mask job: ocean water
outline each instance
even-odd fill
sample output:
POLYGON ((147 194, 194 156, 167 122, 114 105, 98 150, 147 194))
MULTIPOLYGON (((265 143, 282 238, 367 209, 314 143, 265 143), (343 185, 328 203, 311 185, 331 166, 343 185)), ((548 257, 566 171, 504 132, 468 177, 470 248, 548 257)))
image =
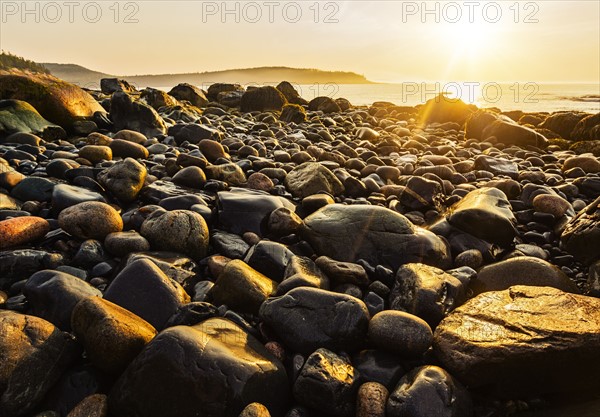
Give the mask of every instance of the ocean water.
MULTIPOLYGON (((505 83, 485 82, 477 83, 424 83, 413 82, 398 84, 385 83, 377 84, 342 84, 330 83, 308 84, 293 84, 302 97, 309 100, 319 96, 328 96, 334 98, 344 97, 355 105, 369 105, 377 101, 385 101, 400 105, 412 106, 423 103, 443 92, 450 97, 458 97, 481 108, 496 107, 504 111, 519 110, 530 112, 549 112, 573 110, 595 113, 600 112, 600 84, 568 83, 541 83, 525 82, 505 83)), ((172 86, 166 87, 156 87, 168 92, 172 86)), ((210 84, 198 86, 206 90, 210 84)))

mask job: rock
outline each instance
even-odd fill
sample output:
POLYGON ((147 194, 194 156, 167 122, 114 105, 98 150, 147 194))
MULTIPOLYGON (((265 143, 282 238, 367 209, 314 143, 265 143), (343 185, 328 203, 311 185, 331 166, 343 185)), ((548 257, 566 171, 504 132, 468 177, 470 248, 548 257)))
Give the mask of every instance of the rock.
POLYGON ((232 322, 221 318, 212 318, 194 326, 178 326, 167 329, 154 338, 134 360, 114 386, 109 397, 110 412, 116 415, 142 415, 148 417, 237 417, 246 405, 253 402, 261 403, 276 416, 283 415, 289 397, 287 376, 283 365, 263 347, 261 343, 232 322))
POLYGON ((133 252, 142 252, 150 250, 150 244, 145 238, 135 231, 128 231, 124 232, 117 232, 107 235, 104 241, 104 245, 107 251, 116 256, 121 258, 133 252))
POLYGON ((476 295, 488 291, 496 291, 505 290, 512 286, 519 285, 535 286, 544 287, 544 286, 556 288, 566 292, 579 293, 577 287, 565 274, 562 270, 546 261, 536 258, 528 256, 521 256, 514 258, 505 260, 485 266, 480 269, 475 279, 471 281, 470 287, 476 295))
POLYGON ((339 417, 353 417, 355 410, 355 397, 358 386, 358 373, 348 360, 326 349, 318 349, 308 357, 294 384, 293 391, 295 399, 301 404, 332 416, 339 417))
POLYGON ((343 284, 347 283, 365 287, 370 284, 369 278, 364 268, 360 265, 353 263, 336 261, 326 256, 321 256, 315 260, 316 265, 333 281, 339 284, 343 284))
POLYGON ((294 351, 307 354, 321 347, 335 351, 343 350, 348 351, 356 350, 363 344, 368 328, 369 314, 366 306, 362 301, 351 296, 313 288, 301 288, 293 289, 282 296, 268 299, 262 305, 259 312, 260 318, 271 327, 282 341, 294 351))
POLYGON ((117 157, 125 158, 142 159, 146 159, 149 155, 149 151, 143 146, 139 144, 129 141, 117 138, 117 139, 112 140, 109 146, 113 153, 117 157))
POLYGON ((570 211, 573 212, 573 208, 569 202, 561 197, 557 195, 543 194, 538 194, 532 201, 534 209, 539 212, 552 214, 556 219, 560 218, 566 214, 570 211))
POLYGON ((516 220, 512 212, 510 204, 503 192, 495 188, 486 188, 484 187, 470 192, 450 208, 446 214, 447 221, 452 225, 463 231, 486 241, 503 246, 509 245, 517 234, 516 226, 516 220))
POLYGON ((0 139, 2 139, 19 132, 39 134, 50 139, 54 136, 55 139, 65 138, 66 134, 62 128, 53 124, 41 116, 34 107, 25 101, 17 100, 0 100, 0 139))
POLYGON ((355 368, 359 370, 361 382, 376 382, 383 385, 389 390, 394 388, 401 377, 405 372, 403 367, 401 358, 384 351, 371 349, 372 350, 364 350, 353 356, 352 361, 355 368))
POLYGON ((284 245, 273 241, 262 240, 252 246, 245 256, 244 261, 253 268, 277 282, 281 282, 284 276, 284 273, 290 260, 295 255, 284 245))
POLYGON ((76 304, 81 300, 87 297, 102 295, 100 291, 93 287, 83 280, 67 273, 51 270, 44 270, 34 274, 28 279, 23 288, 23 293, 27 298, 33 314, 50 322, 62 330, 66 331, 70 331, 71 327, 71 313, 76 304))
POLYGON ((321 164, 316 162, 306 162, 298 166, 288 173, 285 179, 286 188, 296 197, 303 198, 321 192, 326 192, 336 196, 344 193, 344 187, 337 177, 327 168, 321 164))
POLYGON ((201 89, 193 85, 186 83, 180 83, 171 89, 168 94, 173 97, 179 100, 185 100, 189 102, 194 106, 198 107, 202 107, 206 106, 209 102, 204 93, 201 89))
POLYGON ((272 190, 275 186, 272 180, 268 176, 264 174, 259 172, 255 172, 248 177, 247 184, 247 188, 251 189, 268 192, 272 190))
POLYGON ((154 88, 148 87, 141 91, 140 98, 150 106, 158 111, 161 107, 170 106, 179 106, 180 104, 172 94, 168 94, 161 90, 159 90, 154 88))
POLYGON ((332 113, 336 113, 341 111, 340 107, 334 100, 329 97, 324 96, 320 96, 315 98, 308 103, 308 109, 312 111, 321 111, 327 114, 332 113))
POLYGON ((567 159, 562 167, 563 171, 567 171, 574 168, 580 168, 586 173, 596 173, 600 172, 600 160, 592 155, 581 155, 579 156, 574 156, 567 159))
POLYGON ((79 157, 89 160, 92 164, 96 164, 103 161, 107 161, 112 160, 112 152, 111 148, 107 146, 91 145, 87 145, 79 150, 79 157))
POLYGON ((571 140, 582 141, 600 140, 600 113, 598 113, 594 115, 589 115, 580 120, 575 126, 571 134, 571 140))
POLYGON ((43 139, 35 134, 23 132, 17 132, 11 134, 4 139, 0 141, 0 143, 30 145, 36 147, 40 147, 43 143, 43 139))
POLYGON ((470 116, 465 125, 465 139, 471 138, 478 139, 482 141, 489 141, 495 138, 495 141, 508 145, 546 147, 548 142, 545 137, 536 131, 520 125, 515 122, 511 119, 505 116, 499 116, 484 110, 480 110, 470 116))
POLYGON ((16 417, 24 415, 32 411, 65 370, 76 358, 79 352, 73 337, 67 333, 62 332, 48 322, 38 317, 20 314, 7 310, 0 310, 0 369, 0 417, 16 417))
POLYGON ((360 386, 357 396, 357 404, 356 417, 385 417, 387 400, 389 395, 387 388, 383 385, 376 382, 366 382, 360 386))
POLYGON ((484 387, 495 395, 516 397, 545 393, 574 392, 578 390, 595 390, 599 386, 597 376, 600 339, 600 299, 567 293, 554 288, 544 287, 514 286, 507 290, 480 294, 451 313, 437 328, 434 335, 434 348, 437 356, 445 368, 471 388, 484 387))
POLYGON ((303 224, 302 219, 295 213, 287 207, 280 207, 271 212, 268 218, 268 229, 270 234, 278 237, 285 236, 296 233, 300 230, 303 224))
POLYGON ((209 86, 207 92, 207 97, 212 100, 216 100, 219 94, 225 92, 245 92, 244 88, 239 84, 218 83, 214 83, 209 86))
POLYGON ((140 132, 150 138, 165 134, 167 129, 163 120, 157 112, 153 108, 142 102, 138 101, 133 101, 129 95, 123 92, 117 92, 112 95, 110 106, 110 118, 114 124, 116 130, 128 129, 140 132))
POLYGON ((414 315, 398 311, 388 310, 375 314, 369 323, 368 337, 371 342, 380 349, 385 350, 403 357, 413 358, 417 358, 424 354, 432 344, 433 338, 433 334, 430 327, 425 321, 414 315))
POLYGON ((53 189, 57 183, 46 178, 36 177, 27 177, 20 181, 11 191, 11 197, 24 202, 27 201, 50 201, 52 196, 53 189))
POLYGON ((172 181, 176 184, 182 186, 197 189, 202 189, 202 188, 206 182, 206 176, 204 172, 201 168, 194 166, 190 166, 184 168, 178 172, 172 177, 172 181))
POLYGON ((229 158, 229 155, 226 153, 222 144, 215 140, 204 138, 198 142, 198 146, 203 155, 211 162, 215 162, 218 158, 229 158))
POLYGON ((141 318, 121 307, 111 302, 98 297, 87 297, 77 303, 72 313, 72 329, 77 338, 84 347, 88 357, 95 367, 110 374, 119 375, 140 352, 143 348, 156 334, 154 327, 141 318))
POLYGON ((599 197, 578 213, 566 226, 560 238, 560 244, 562 248, 578 259, 589 264, 600 257, 600 253, 598 249, 600 242, 600 197, 599 197))
POLYGON ((297 104, 286 104, 282 109, 280 117, 280 120, 287 123, 294 123, 299 124, 307 121, 306 111, 303 107, 297 104))
POLYGON ((114 279, 104 294, 104 299, 120 306, 139 316, 157 329, 162 329, 167 321, 178 309, 182 305, 190 301, 190 297, 179 284, 168 277, 152 262, 147 259, 138 259, 125 267, 114 279))
POLYGON ((226 163, 224 164, 214 165, 210 165, 206 167, 205 171, 208 178, 217 180, 225 182, 231 186, 240 186, 246 184, 246 177, 242 169, 237 164, 233 163, 226 163))
POLYGON ((11 219, 0 221, 0 250, 4 250, 11 247, 25 245, 41 239, 49 232, 50 228, 48 221, 40 217, 28 216, 21 217, 16 217, 11 219))
POLYGON ((578 123, 589 114, 581 112, 561 112, 563 111, 550 114, 539 126, 541 128, 548 129, 559 134, 563 138, 569 140, 571 139, 571 134, 578 123))
POLYGON ((257 313, 261 305, 267 298, 275 293, 278 284, 252 268, 244 262, 240 260, 233 260, 227 263, 208 294, 215 305, 222 305, 224 304, 238 312, 257 313))
POLYGON ((59 226, 68 233, 82 240, 89 239, 103 240, 110 233, 123 231, 123 222, 118 212, 113 208, 107 204, 100 202, 90 201, 77 204, 62 210, 58 217, 59 226))
POLYGON ((124 202, 131 202, 135 200, 143 187, 147 175, 147 171, 144 165, 131 158, 127 158, 123 161, 118 162, 109 168, 103 171, 98 174, 98 181, 117 198, 124 202))
POLYGON ((66 417, 106 417, 108 412, 108 399, 106 395, 100 394, 94 394, 87 397, 78 404, 66 417))
POLYGON ((431 180, 413 175, 408 181, 400 196, 400 201, 403 206, 410 210, 420 210, 435 209, 442 212, 443 205, 442 204, 445 198, 441 185, 436 181, 431 180))
POLYGON ((126 80, 115 78, 102 78, 100 81, 100 86, 102 93, 108 95, 112 94, 116 92, 120 92, 131 93, 136 91, 135 87, 129 84, 126 80))
POLYGON ((0 97, 7 99, 13 99, 25 101, 35 108, 44 118, 67 129, 71 129, 74 122, 81 120, 91 119, 96 112, 105 113, 103 108, 91 95, 75 85, 64 81, 50 75, 34 74, 10 74, 8 75, 0 75, 0 97))
POLYGON ((474 163, 475 163, 474 167, 478 170, 482 170, 490 172, 495 176, 506 176, 514 179, 518 178, 519 170, 517 163, 500 158, 497 158, 485 155, 480 155, 475 158, 474 163))
POLYGON ((244 408, 244 410, 240 413, 238 417, 272 417, 268 410, 264 405, 255 402, 250 404, 244 408))
POLYGON ((462 100, 449 98, 443 94, 441 94, 436 97, 429 100, 419 109, 419 117, 422 123, 436 123, 455 122, 462 125, 472 113, 476 110, 475 106, 466 104, 462 100))
POLYGON ((199 214, 189 210, 176 210, 165 212, 158 210, 145 220, 141 227, 140 234, 147 239, 151 243, 153 247, 162 250, 169 250, 185 254, 195 259, 201 259, 206 256, 208 248, 209 231, 205 219, 199 214))
MULTIPOLYGON (((125 129, 123 129, 118 131, 118 132, 114 134, 113 139, 118 139, 137 144, 142 145, 149 139, 145 135, 137 131, 125 129)), ((112 143, 112 141, 108 144, 112 143)))
POLYGON ((402 266, 398 269, 395 279, 395 283, 390 294, 389 299, 391 309, 406 311, 423 319, 433 328, 451 311, 466 300, 466 289, 460 280, 438 268, 422 264, 411 263, 402 266))
POLYGON ((381 265, 396 271, 400 265, 411 262, 421 262, 444 268, 450 265, 449 251, 445 242, 429 231, 416 227, 404 216, 394 211, 379 206, 348 206, 330 203, 304 219, 303 237, 307 240, 319 255, 324 255, 339 261, 352 262, 362 259, 373 265, 381 265))
POLYGON ((226 92, 222 92, 218 94, 216 101, 221 104, 230 107, 240 107, 241 99, 244 93, 243 91, 228 91, 226 92))
POLYGON ((168 277, 183 286, 187 286, 188 281, 196 276, 197 264, 191 259, 180 254, 166 251, 154 251, 150 252, 141 252, 131 253, 124 261, 125 266, 129 265, 139 259, 147 259, 153 263, 168 277))
POLYGON ((279 111, 287 102, 285 96, 278 90, 274 87, 270 86, 264 86, 246 90, 247 91, 241 96, 240 108, 242 112, 262 111, 271 110, 275 110, 279 111))
POLYGON ((264 192, 239 188, 234 188, 227 192, 218 192, 217 200, 219 228, 228 232, 240 235, 246 232, 252 232, 262 236, 266 234, 265 225, 270 214, 275 210, 281 208, 286 208, 293 210, 294 206, 289 200, 268 194, 264 192))
POLYGON ((310 258, 293 255, 289 261, 285 270, 283 281, 277 286, 277 295, 282 295, 294 288, 301 287, 310 287, 328 290, 329 288, 329 280, 327 278, 310 258))
POLYGON ((98 193, 85 188, 64 184, 58 184, 53 188, 52 195, 52 207, 55 213, 59 213, 66 208, 76 205, 83 202, 93 201, 106 203, 106 202, 103 196, 98 193))
POLYGON ((401 379, 395 389, 390 394, 386 409, 387 417, 401 417, 405 416, 418 417, 428 417, 432 416, 447 417, 469 417, 473 415, 473 407, 471 398, 466 389, 445 370, 436 366, 423 366, 415 369, 401 379))
POLYGON ((292 84, 286 81, 281 81, 276 87, 285 97, 288 102, 293 104, 300 105, 305 105, 309 103, 306 100, 302 98, 292 84))
POLYGON ((371 128, 367 127, 361 127, 356 130, 355 135, 357 139, 362 140, 366 140, 372 142, 376 142, 378 141, 380 137, 380 133, 371 128))
POLYGON ((0 252, 0 289, 6 289, 15 282, 27 279, 34 273, 43 269, 49 269, 56 268, 62 264, 64 260, 63 255, 56 253, 51 253, 41 250, 21 249, 14 249, 0 252))

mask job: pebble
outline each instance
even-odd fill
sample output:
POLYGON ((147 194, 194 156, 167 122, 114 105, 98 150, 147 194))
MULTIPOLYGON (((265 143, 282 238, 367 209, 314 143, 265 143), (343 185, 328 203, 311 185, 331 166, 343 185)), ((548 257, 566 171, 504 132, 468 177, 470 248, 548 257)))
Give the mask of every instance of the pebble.
POLYGON ((59 226, 68 233, 80 239, 93 239, 102 240, 110 233, 123 231, 123 222, 121 217, 115 209, 106 203, 93 202, 83 202, 67 208, 60 212, 58 219, 59 226))
POLYGON ((45 236, 50 230, 50 225, 47 220, 39 217, 29 216, 22 216, 0 221, 0 250, 4 250, 12 247, 25 245, 39 240, 45 236))

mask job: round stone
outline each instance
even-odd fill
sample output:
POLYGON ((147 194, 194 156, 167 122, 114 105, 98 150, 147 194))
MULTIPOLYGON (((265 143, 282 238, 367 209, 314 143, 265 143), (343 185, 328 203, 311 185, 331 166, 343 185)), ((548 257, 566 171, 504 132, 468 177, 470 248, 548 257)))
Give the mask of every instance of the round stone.
POLYGON ((547 213, 552 214, 555 218, 559 218, 563 216, 570 208, 572 211, 572 206, 568 201, 557 195, 545 194, 538 194, 533 200, 532 204, 534 209, 539 212, 547 213))
POLYGON ((64 209, 60 214, 58 218, 59 226, 68 233, 83 240, 88 239, 102 240, 110 233, 123 231, 123 222, 121 217, 115 209, 106 203, 98 202, 84 202, 64 209))
POLYGON ((104 243, 106 250, 118 257, 123 257, 132 252, 142 252, 150 250, 150 244, 148 240, 135 231, 128 231, 124 232, 119 232, 111 233, 106 236, 104 243))
POLYGON ((433 337, 432 331, 430 327, 425 321, 418 317, 404 312, 392 310, 387 310, 376 314, 370 321, 368 333, 370 341, 379 348, 406 357, 419 357, 428 350, 432 343, 433 337))
POLYGON ((39 217, 29 216, 24 216, 22 217, 16 217, 11 219, 0 221, 0 250, 16 246, 24 245, 41 239, 50 230, 50 226, 47 220, 39 217))

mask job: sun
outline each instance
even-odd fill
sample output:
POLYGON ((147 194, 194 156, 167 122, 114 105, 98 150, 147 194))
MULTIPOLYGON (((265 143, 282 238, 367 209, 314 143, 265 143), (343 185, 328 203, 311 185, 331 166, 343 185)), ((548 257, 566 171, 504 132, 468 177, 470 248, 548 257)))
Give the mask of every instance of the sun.
POLYGON ((443 25, 443 35, 452 46, 457 53, 461 53, 464 57, 473 55, 484 52, 484 50, 493 48, 494 40, 494 35, 495 29, 492 23, 482 22, 458 22, 456 23, 450 23, 443 25))

